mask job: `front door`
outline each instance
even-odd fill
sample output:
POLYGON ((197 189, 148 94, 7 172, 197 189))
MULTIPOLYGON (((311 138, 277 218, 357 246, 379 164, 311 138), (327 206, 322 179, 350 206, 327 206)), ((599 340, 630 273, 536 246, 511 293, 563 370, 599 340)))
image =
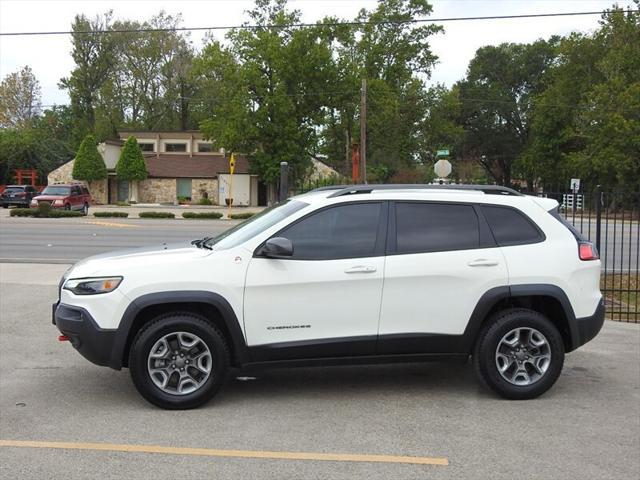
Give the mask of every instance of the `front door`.
POLYGON ((256 256, 252 259, 247 272, 244 302, 245 329, 254 360, 276 360, 282 358, 306 358, 371 354, 375 352, 384 270, 384 240, 386 233, 386 202, 362 202, 328 207, 312 213, 275 235, 291 240, 294 252, 292 257, 285 259, 273 259, 256 256))
POLYGON ((390 206, 391 222, 380 324, 379 353, 437 353, 449 350, 455 337, 463 334, 475 307, 482 296, 491 288, 508 286, 508 272, 502 252, 496 245, 480 212, 471 204, 415 202, 396 202, 390 206))
POLYGON ((117 201, 125 202, 128 201, 129 197, 129 183, 128 181, 118 180, 117 185, 117 201))

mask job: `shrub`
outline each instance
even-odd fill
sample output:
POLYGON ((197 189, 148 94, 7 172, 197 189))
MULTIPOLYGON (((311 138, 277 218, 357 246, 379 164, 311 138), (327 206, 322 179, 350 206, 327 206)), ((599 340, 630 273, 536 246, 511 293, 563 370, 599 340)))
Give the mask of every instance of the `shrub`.
POLYGON ((12 217, 16 216, 17 217, 33 217, 37 213, 37 209, 25 208, 16 208, 10 210, 10 216, 12 217))
POLYGON ((115 205, 123 207, 130 206, 130 203, 126 201, 117 201, 115 205))
POLYGON ((202 198, 198 201, 198 205, 211 205, 214 203, 208 198, 202 198))
POLYGON ((74 217, 78 217, 83 216, 83 213, 79 211, 67 210, 52 210, 46 215, 37 215, 38 217, 43 218, 59 218, 74 217))
POLYGON ((130 136, 125 143, 122 150, 118 161, 116 165, 116 175, 118 179, 129 181, 138 181, 145 180, 148 176, 146 165, 142 152, 135 137, 130 136))
POLYGON ((186 219, 220 219, 223 215, 219 212, 183 212, 182 217, 186 219))
POLYGON ((48 215, 52 209, 51 204, 46 202, 42 202, 38 204, 37 212, 39 213, 35 216, 40 216, 44 217, 48 216, 48 215))
POLYGON ((247 219, 255 215, 255 213, 253 212, 245 212, 241 213, 237 213, 231 214, 230 215, 229 217, 232 219, 247 219))
POLYGON ((97 148, 97 144, 93 135, 88 134, 82 142, 77 152, 73 167, 72 176, 74 179, 88 181, 92 181, 107 178, 107 169, 104 161, 97 148))
POLYGON ((127 218, 129 214, 128 212, 112 211, 98 211, 100 212, 95 212, 93 213, 94 217, 109 218, 127 218))
POLYGON ((158 218, 162 219, 163 218, 167 219, 171 218, 171 219, 175 218, 175 214, 170 212, 157 212, 152 211, 148 212, 141 212, 139 215, 140 218, 158 218))
POLYGON ((22 208, 12 209, 10 212, 10 216, 26 217, 47 218, 58 218, 79 217, 83 215, 81 211, 61 210, 50 209, 48 210, 45 208, 41 209, 40 206, 38 209, 22 208))

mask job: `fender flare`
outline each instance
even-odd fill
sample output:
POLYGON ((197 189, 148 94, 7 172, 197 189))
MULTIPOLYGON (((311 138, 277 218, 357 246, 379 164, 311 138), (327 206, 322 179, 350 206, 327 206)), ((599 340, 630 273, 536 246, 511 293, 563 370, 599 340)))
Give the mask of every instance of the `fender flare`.
POLYGON ((125 350, 131 329, 138 314, 145 308, 158 305, 177 303, 204 303, 210 305, 220 312, 221 318, 229 332, 234 354, 233 363, 241 364, 249 362, 249 354, 245 338, 234 310, 226 299, 220 295, 209 291, 170 291, 166 292, 157 292, 140 296, 130 303, 124 313, 116 331, 109 366, 115 369, 122 369, 125 350))
POLYGON ((550 297, 558 301, 562 308, 568 323, 571 347, 571 351, 579 345, 579 335, 576 318, 570 302, 565 292, 559 286, 548 284, 520 284, 522 285, 501 286, 490 289, 479 299, 466 327, 463 336, 463 351, 471 352, 476 339, 482 325, 488 314, 495 305, 500 301, 505 299, 532 296, 541 296, 550 297))

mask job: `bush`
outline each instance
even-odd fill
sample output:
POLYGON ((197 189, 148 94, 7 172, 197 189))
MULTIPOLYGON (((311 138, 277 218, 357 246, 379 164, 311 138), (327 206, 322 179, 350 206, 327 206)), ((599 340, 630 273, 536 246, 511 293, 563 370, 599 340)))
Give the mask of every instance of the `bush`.
POLYGON ((25 208, 15 208, 10 210, 10 216, 12 217, 16 216, 17 217, 33 217, 38 212, 37 209, 25 208))
POLYGON ((152 211, 148 212, 141 212, 139 215, 140 218, 152 218, 167 219, 171 218, 171 219, 175 218, 175 214, 170 212, 157 212, 152 211))
POLYGON ((63 210, 59 210, 43 208, 39 207, 38 209, 22 208, 12 209, 10 212, 10 216, 44 218, 58 218, 79 217, 84 215, 79 211, 63 210))
POLYGON ((186 219, 220 219, 223 215, 219 212, 183 212, 182 217, 186 219))
POLYGON ((117 201, 115 205, 123 207, 130 206, 130 203, 126 201, 117 201))
POLYGON ((88 181, 98 180, 107 178, 107 168, 104 161, 97 148, 96 139, 89 133, 81 143, 76 156, 73 167, 72 176, 74 179, 88 181))
POLYGON ((112 211, 98 211, 100 212, 95 212, 93 213, 94 217, 109 218, 127 218, 129 214, 128 212, 112 211))
POLYGON ((232 219, 247 219, 255 215, 255 213, 253 212, 242 212, 244 213, 239 213, 231 214, 229 217, 232 219))
POLYGON ((44 217, 48 216, 50 212, 52 209, 51 204, 46 202, 42 202, 38 204, 37 213, 38 211, 38 215, 35 216, 40 216, 44 217))
POLYGON ((148 177, 148 173, 142 152, 135 137, 130 136, 126 141, 123 147, 118 161, 116 165, 116 175, 118 179, 129 181, 139 181, 144 180, 148 177))
POLYGON ((208 198, 202 198, 198 201, 198 205, 213 205, 213 202, 208 198))

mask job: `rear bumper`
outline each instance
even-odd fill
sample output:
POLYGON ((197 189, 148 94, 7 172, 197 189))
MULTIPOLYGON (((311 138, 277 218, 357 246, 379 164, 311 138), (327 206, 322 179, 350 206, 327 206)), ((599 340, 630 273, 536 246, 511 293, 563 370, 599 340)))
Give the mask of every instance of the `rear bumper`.
POLYGON ((53 322, 57 327, 60 332, 70 338, 70 342, 77 351, 88 360, 95 364, 103 366, 110 366, 110 360, 116 333, 116 330, 101 329, 92 317, 85 309, 78 307, 57 303, 55 303, 52 308, 53 322))
POLYGON ((1 198, 0 201, 0 205, 5 206, 12 206, 27 207, 29 206, 29 202, 28 200, 24 200, 9 198, 1 198))
POLYGON ((598 305, 594 314, 588 317, 578 318, 576 319, 577 333, 577 343, 576 348, 592 340, 600 331, 603 325, 605 317, 605 312, 604 299, 602 299, 598 305))

